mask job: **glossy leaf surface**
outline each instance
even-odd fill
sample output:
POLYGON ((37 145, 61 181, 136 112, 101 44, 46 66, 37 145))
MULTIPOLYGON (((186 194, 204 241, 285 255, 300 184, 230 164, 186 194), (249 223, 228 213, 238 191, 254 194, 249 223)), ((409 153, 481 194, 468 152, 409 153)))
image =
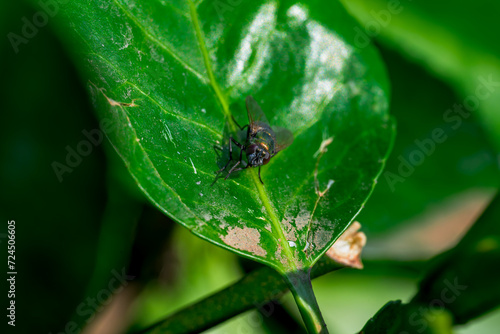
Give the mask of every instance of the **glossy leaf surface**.
POLYGON ((372 48, 357 49, 353 46, 354 24, 338 2, 330 2, 326 8, 318 2, 274 1, 133 1, 117 0, 112 3, 75 1, 68 3, 64 9, 74 41, 83 47, 78 54, 84 56, 90 78, 88 86, 108 137, 142 190, 157 207, 197 235, 218 245, 286 272, 311 266, 346 228, 365 203, 383 166, 390 147, 394 131, 387 109, 388 89, 384 70, 378 56, 372 48), (259 183, 257 169, 244 170, 225 180, 213 174, 228 160, 226 145, 228 135, 238 132, 231 115, 242 125, 246 124, 245 97, 251 94, 261 106, 271 125, 285 127, 294 133, 294 142, 262 168, 263 185, 259 183))

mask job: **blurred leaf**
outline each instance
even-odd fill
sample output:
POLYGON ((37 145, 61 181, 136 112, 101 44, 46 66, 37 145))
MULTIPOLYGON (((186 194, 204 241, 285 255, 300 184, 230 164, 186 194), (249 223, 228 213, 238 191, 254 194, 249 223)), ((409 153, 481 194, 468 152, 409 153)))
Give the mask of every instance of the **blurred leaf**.
POLYGON ((396 2, 387 0, 378 0, 372 1, 360 0, 348 1, 341 1, 364 25, 363 29, 357 31, 358 44, 366 45, 369 36, 375 37, 414 60, 420 62, 451 83, 463 99, 456 104, 465 106, 462 114, 452 111, 448 116, 451 124, 469 117, 465 116, 478 112, 495 143, 500 149, 500 114, 497 109, 500 102, 500 49, 497 39, 497 18, 500 11, 500 3, 486 0, 454 2, 450 0, 437 2, 429 0, 396 2))
POLYGON ((113 276, 113 270, 120 270, 128 267, 133 243, 135 238, 136 227, 143 209, 144 203, 135 189, 128 186, 133 181, 124 166, 121 160, 113 149, 108 145, 106 152, 108 158, 107 181, 107 198, 106 205, 101 222, 97 247, 96 254, 95 264, 90 282, 86 292, 86 296, 94 296, 109 283, 113 276))
POLYGON ((471 320, 495 309, 500 305, 500 291, 497 287, 500 279, 500 271, 496 264, 500 262, 500 228, 498 224, 500 216, 500 195, 497 195, 483 214, 455 248, 438 256, 429 262, 431 267, 420 284, 419 290, 410 303, 390 302, 379 311, 364 327, 364 333, 398 333, 403 330, 412 333, 451 333, 450 325, 464 324, 471 320))
MULTIPOLYGON (((336 1, 326 8, 318 1, 306 4, 290 1, 279 4, 273 1, 247 2, 222 10, 215 1, 196 2, 116 1, 104 7, 92 2, 72 1, 64 9, 71 28, 86 45, 82 53, 92 75, 90 86, 100 118, 111 122, 107 135, 143 191, 159 208, 199 236, 227 249, 272 266, 282 272, 311 266, 347 227, 367 199, 382 168, 391 144, 393 129, 387 113, 387 85, 382 64, 372 48, 358 52, 353 46, 352 21, 336 1), (214 144, 223 140, 224 127, 232 113, 241 124, 245 122, 244 98, 251 94, 258 100, 272 124, 289 128, 296 135, 293 145, 276 156, 262 171, 263 185, 258 181, 257 170, 247 170, 225 181, 214 182, 214 171, 228 159, 223 156, 218 162, 214 144), (329 137, 334 139, 326 150, 329 137), (322 142, 324 153, 319 152, 322 142)), ((236 126, 231 122, 229 130, 234 131, 236 126)))
POLYGON ((463 121, 462 127, 455 129, 442 118, 447 109, 453 106, 459 99, 449 86, 395 52, 381 46, 382 55, 388 70, 390 80, 393 87, 391 97, 390 109, 397 121, 398 131, 394 147, 372 196, 364 209, 357 218, 361 223, 370 240, 368 246, 373 245, 373 235, 381 235, 397 228, 404 223, 408 223, 412 218, 423 215, 452 197, 467 192, 471 189, 492 192, 500 186, 500 176, 495 151, 477 118, 471 117, 463 121), (432 132, 443 129, 445 139, 441 142, 434 142, 432 132), (424 157, 418 164, 409 164, 417 153, 424 157), (386 203, 392 203, 390 210, 387 209, 386 203))
POLYGON ((360 334, 439 334, 449 334, 453 333, 452 328, 452 321, 450 313, 446 310, 428 309, 419 308, 411 304, 403 304, 399 301, 391 301, 384 305, 377 314, 366 323, 360 334))
MULTIPOLYGON (((161 273, 157 280, 149 281, 144 291, 136 302, 137 308, 137 313, 130 331, 136 331, 162 319, 187 305, 193 304, 200 299, 228 286, 242 277, 241 269, 238 264, 238 257, 234 254, 205 241, 192 234, 180 225, 171 222, 173 229, 168 246, 162 257, 161 266, 161 273)), ((166 219, 168 219, 164 214, 155 208, 156 211, 166 219)))
POLYGON ((500 270, 497 265, 500 261, 500 227, 498 223, 500 219, 500 195, 497 195, 483 214, 456 247, 434 261, 433 269, 429 271, 420 285, 420 289, 413 302, 423 304, 430 304, 437 299, 445 307, 453 313, 455 324, 463 324, 479 316, 496 308, 500 305, 500 290, 497 285, 500 280, 500 270))
MULTIPOLYGON (((9 32, 21 34, 24 17, 31 19, 38 9, 27 6, 22 2, 15 1, 2 3, 0 23, 2 39, 0 46, 0 76, 1 80, 0 99, 0 131, 2 138, 0 142, 0 218, 5 222, 12 219, 16 221, 16 260, 18 274, 16 281, 16 326, 14 332, 23 333, 41 332, 45 333, 62 331, 84 297, 84 291, 93 269, 100 221, 104 211, 106 202, 105 172, 106 166, 101 146, 93 146, 86 156, 82 156, 79 164, 70 167, 71 172, 62 174, 62 183, 51 165, 55 162, 67 165, 68 148, 78 151, 78 145, 88 140, 82 132, 98 128, 92 109, 75 69, 60 43, 54 35, 50 25, 39 29, 38 33, 19 49, 17 55, 6 37, 9 32)), ((0 248, 6 249, 5 239, 7 224, 3 223, 0 233, 0 248)))
MULTIPOLYGON (((262 267, 253 271, 231 286, 177 312, 158 323, 149 327, 144 333, 198 333, 214 326, 241 313, 254 308, 263 308, 264 316, 271 317, 279 303, 278 299, 288 291, 287 285, 281 276, 275 271, 266 267, 262 267)), ((330 259, 325 254, 311 270, 311 277, 314 278, 342 268, 340 264, 330 259)))
POLYGON ((374 334, 383 333, 391 333, 396 331, 401 324, 401 319, 397 316, 403 312, 403 306, 400 300, 396 301, 390 301, 379 310, 367 323, 364 327, 361 333, 370 333, 374 334))

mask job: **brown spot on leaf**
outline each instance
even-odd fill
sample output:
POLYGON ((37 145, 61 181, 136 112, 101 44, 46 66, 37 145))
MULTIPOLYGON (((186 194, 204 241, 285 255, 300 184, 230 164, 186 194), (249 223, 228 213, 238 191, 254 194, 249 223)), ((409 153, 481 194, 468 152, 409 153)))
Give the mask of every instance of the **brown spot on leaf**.
POLYGON ((286 239, 289 241, 293 241, 294 243, 297 239, 294 226, 291 223, 292 220, 289 218, 284 218, 284 221, 283 219, 282 224, 284 228, 286 239))
POLYGON ((295 219, 295 225, 298 230, 302 230, 308 223, 310 219, 311 214, 310 210, 302 209, 301 209, 299 213, 295 219))
POLYGON ((278 244, 277 249, 275 253, 275 258, 284 266, 286 266, 288 262, 286 257, 282 255, 282 248, 281 244, 278 244))
POLYGON ((133 99, 132 102, 129 103, 125 102, 119 102, 114 100, 109 97, 104 93, 105 90, 106 89, 97 87, 94 83, 89 80, 89 83, 93 85, 98 91, 100 91, 103 96, 107 99, 108 103, 112 106, 131 107, 135 107, 139 106, 134 102, 138 99, 133 99))
POLYGON ((313 242, 315 247, 315 249, 321 249, 327 244, 328 244, 331 239, 332 235, 331 231, 325 230, 322 226, 318 226, 314 232, 314 238, 313 242))
POLYGON ((234 248, 241 250, 247 251, 255 255, 260 256, 264 256, 268 253, 259 245, 260 239, 260 233, 257 229, 245 227, 244 228, 234 227, 229 227, 227 236, 220 236, 222 241, 228 245, 234 248))

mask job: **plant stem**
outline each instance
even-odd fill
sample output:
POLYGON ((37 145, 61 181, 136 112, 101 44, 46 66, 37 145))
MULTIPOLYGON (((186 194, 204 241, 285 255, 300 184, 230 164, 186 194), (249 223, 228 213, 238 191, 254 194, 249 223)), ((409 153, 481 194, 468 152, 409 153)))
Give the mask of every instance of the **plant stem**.
MULTIPOLYGON (((209 329, 243 312, 264 304, 269 301, 278 300, 286 292, 289 285, 283 275, 279 273, 275 270, 259 264, 259 268, 248 274, 239 281, 228 287, 208 297, 173 314, 139 332, 148 334, 169 332, 173 334, 182 333, 199 333, 209 329)), ((341 265, 335 262, 326 256, 323 256, 313 267, 311 271, 311 277, 315 278, 330 272, 341 269, 341 265)))
POLYGON ((317 302, 312 287, 310 275, 310 270, 300 270, 295 272, 287 273, 284 277, 293 295, 299 310, 302 316, 304 323, 309 334, 329 334, 317 302))

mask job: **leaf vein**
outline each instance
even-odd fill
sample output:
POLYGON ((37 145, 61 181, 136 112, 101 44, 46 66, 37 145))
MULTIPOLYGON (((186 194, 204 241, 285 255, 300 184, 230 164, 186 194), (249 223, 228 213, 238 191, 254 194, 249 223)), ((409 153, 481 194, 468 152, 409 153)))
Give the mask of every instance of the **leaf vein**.
POLYGON ((117 1, 119 0, 112 0, 124 13, 124 14, 128 16, 144 34, 147 37, 165 51, 177 61, 186 69, 191 72, 198 77, 201 81, 206 82, 207 80, 204 76, 193 68, 186 62, 175 53, 170 46, 163 42, 158 39, 139 22, 135 16, 130 13, 122 4, 117 1))
POLYGON ((128 85, 132 87, 138 91, 143 95, 149 99, 161 109, 165 114, 170 115, 185 121, 206 129, 215 134, 218 138, 222 138, 220 132, 204 124, 200 123, 176 113, 171 112, 167 110, 154 98, 140 89, 137 85, 129 81, 116 66, 107 59, 100 55, 95 53, 91 53, 88 55, 94 55, 100 58, 105 62, 112 68, 122 77, 124 81, 119 87, 124 85, 128 85))

